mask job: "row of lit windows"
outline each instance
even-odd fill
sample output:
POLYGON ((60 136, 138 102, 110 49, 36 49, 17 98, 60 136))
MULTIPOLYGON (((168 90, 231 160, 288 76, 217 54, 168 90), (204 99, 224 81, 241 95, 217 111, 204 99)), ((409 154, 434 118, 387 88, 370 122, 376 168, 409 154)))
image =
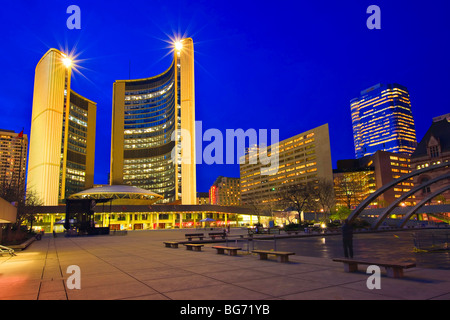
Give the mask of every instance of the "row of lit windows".
POLYGON ((155 89, 148 90, 149 93, 145 93, 136 95, 136 94, 133 95, 134 92, 129 91, 125 93, 126 97, 125 96, 125 101, 133 100, 137 100, 148 99, 163 95, 164 94, 170 90, 173 86, 174 85, 174 81, 172 81, 162 89, 158 91, 155 92, 155 89), (153 92, 153 93, 150 92, 154 91, 153 92))

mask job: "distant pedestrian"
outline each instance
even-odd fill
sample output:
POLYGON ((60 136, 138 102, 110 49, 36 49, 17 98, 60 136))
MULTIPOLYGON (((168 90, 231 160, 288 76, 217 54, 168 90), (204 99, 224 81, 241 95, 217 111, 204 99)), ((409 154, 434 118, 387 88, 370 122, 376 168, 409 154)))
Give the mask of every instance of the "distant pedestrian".
POLYGON ((343 240, 344 254, 346 258, 353 258, 353 226, 349 223, 348 219, 345 219, 344 223, 342 226, 342 234, 343 240))

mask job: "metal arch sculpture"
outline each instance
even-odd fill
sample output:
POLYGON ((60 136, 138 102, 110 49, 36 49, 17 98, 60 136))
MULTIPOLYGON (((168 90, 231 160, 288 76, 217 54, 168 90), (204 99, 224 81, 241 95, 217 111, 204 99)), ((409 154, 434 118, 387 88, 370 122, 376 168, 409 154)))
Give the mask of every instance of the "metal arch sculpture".
POLYGON ((348 217, 348 220, 351 224, 358 215, 373 201, 380 195, 384 193, 387 190, 401 182, 420 174, 442 168, 450 165, 448 161, 442 163, 423 168, 404 175, 399 178, 388 183, 380 188, 370 195, 357 206, 348 217))
POLYGON ((406 223, 416 212, 419 209, 423 206, 429 201, 433 199, 435 197, 448 190, 450 190, 450 185, 448 185, 430 194, 426 197, 419 203, 408 211, 401 221, 398 226, 403 227, 406 223))
POLYGON ((403 201, 425 187, 437 182, 441 180, 450 179, 450 173, 449 173, 442 175, 431 180, 427 181, 416 187, 412 189, 408 192, 404 194, 384 210, 379 216, 377 220, 373 223, 372 228, 375 229, 379 227, 381 223, 385 220, 394 209, 403 201))

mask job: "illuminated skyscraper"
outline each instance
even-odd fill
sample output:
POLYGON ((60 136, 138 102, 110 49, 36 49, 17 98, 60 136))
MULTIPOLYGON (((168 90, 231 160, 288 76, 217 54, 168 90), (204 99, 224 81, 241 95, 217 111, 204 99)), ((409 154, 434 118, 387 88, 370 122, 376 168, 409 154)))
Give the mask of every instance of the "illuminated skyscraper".
POLYGON ((176 43, 174 47, 174 58, 170 67, 161 74, 150 78, 131 80, 119 80, 114 83, 112 126, 111 163, 111 177, 110 181, 112 185, 126 184, 150 190, 164 196, 164 203, 196 204, 195 124, 194 56, 193 41, 189 37, 176 43))
POLYGON ((411 155, 414 151, 417 145, 414 121, 411 109, 409 93, 406 87, 396 84, 378 84, 361 92, 360 97, 351 100, 351 110, 355 152, 356 158, 360 158, 364 156, 370 155, 380 150, 411 155))
POLYGON ((68 56, 56 49, 50 49, 40 60, 36 68, 31 125, 27 185, 27 190, 33 190, 42 201, 44 205, 57 205, 71 194, 93 186, 96 119, 96 104, 74 92, 70 88, 72 62, 68 56))

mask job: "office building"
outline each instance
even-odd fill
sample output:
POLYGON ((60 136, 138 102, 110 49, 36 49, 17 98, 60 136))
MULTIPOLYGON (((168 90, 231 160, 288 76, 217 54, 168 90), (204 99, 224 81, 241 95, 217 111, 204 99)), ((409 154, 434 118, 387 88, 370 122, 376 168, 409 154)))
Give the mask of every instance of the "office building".
POLYGON ((209 195, 209 193, 207 192, 197 192, 197 204, 199 205, 203 205, 210 204, 209 195))
POLYGON ((28 168, 27 181, 27 190, 33 190, 44 205, 57 205, 64 202, 67 197, 76 192, 93 186, 95 143, 96 117, 96 104, 71 90, 71 70, 73 61, 67 55, 56 49, 50 49, 41 59, 37 65, 35 72, 35 78, 31 125, 28 168))
POLYGON ((351 111, 354 141, 355 153, 356 158, 360 158, 374 153, 379 150, 410 155, 413 153, 417 145, 414 120, 412 113, 409 93, 406 87, 396 84, 378 84, 360 92, 360 96, 351 100, 351 111))
POLYGON ((329 134, 328 124, 323 125, 279 142, 278 147, 273 145, 268 148, 268 154, 272 155, 272 152, 278 152, 278 167, 269 175, 261 174, 267 166, 258 161, 252 163, 252 157, 257 157, 260 151, 254 152, 247 152, 245 156, 244 163, 240 165, 241 201, 243 205, 254 203, 262 203, 274 201, 278 199, 277 191, 284 186, 300 184, 304 182, 315 181, 319 179, 326 179, 331 181, 333 176, 332 167, 329 134))
MULTIPOLYGON (((356 159, 337 160, 337 169, 333 170, 335 193, 337 206, 344 206, 353 209, 362 201, 382 186, 403 175, 411 172, 409 167, 410 159, 409 155, 382 151, 377 151, 375 154, 356 159)), ((380 195, 375 202, 370 205, 375 208, 380 207, 385 207, 389 205, 404 194, 411 190, 414 185, 413 178, 402 182, 380 195)), ((415 204, 414 196, 404 201, 402 205, 409 206, 415 204)))
POLYGON ((209 193, 210 203, 214 205, 239 206, 241 204, 240 197, 240 178, 235 178, 219 176, 211 187, 209 193))
POLYGON ((166 203, 197 204, 196 181, 195 144, 195 105, 194 70, 194 51, 192 39, 186 38, 175 44, 173 62, 169 68, 161 74, 150 78, 129 80, 119 80, 114 83, 113 102, 111 155, 111 185, 118 185, 124 184, 138 187, 149 190, 164 197, 160 203, 166 203))
POLYGON ((26 167, 28 144, 28 136, 22 132, 16 133, 10 130, 4 130, 0 129, 0 186, 4 187, 8 186, 16 188, 23 189, 25 185, 24 185, 26 173, 26 167))

